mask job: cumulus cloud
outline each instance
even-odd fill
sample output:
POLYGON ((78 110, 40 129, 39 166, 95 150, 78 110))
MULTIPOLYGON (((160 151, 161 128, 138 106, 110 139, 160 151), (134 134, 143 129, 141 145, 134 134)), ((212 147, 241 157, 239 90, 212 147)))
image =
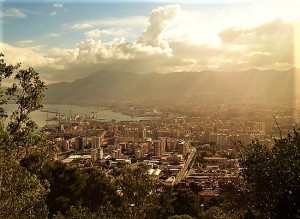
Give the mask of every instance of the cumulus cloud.
MULTIPOLYGON (((55 66, 64 66, 55 77, 56 80, 71 80, 75 78, 83 77, 92 72, 99 71, 127 71, 143 73, 154 72, 168 72, 172 67, 171 63, 178 66, 180 62, 177 60, 172 62, 173 58, 170 56, 169 52, 159 47, 143 46, 139 43, 127 43, 124 38, 115 38, 114 40, 105 43, 100 40, 88 39, 79 42, 74 49, 65 49, 55 48, 50 51, 49 56, 53 57, 55 61, 55 66), (72 74, 63 74, 67 72, 72 72, 72 74)), ((50 70, 45 68, 44 71, 45 72, 50 70)))
POLYGON ((22 67, 27 67, 32 66, 37 67, 46 66, 55 67, 51 64, 54 64, 54 59, 52 58, 47 57, 43 54, 38 53, 31 48, 22 48, 14 47, 10 45, 4 43, 0 43, 0 48, 4 55, 5 53, 5 59, 7 63, 13 64, 21 62, 22 64, 23 62, 22 67))
MULTIPOLYGON (((65 66, 61 64, 57 57, 51 56, 50 54, 46 55, 47 54, 42 53, 34 47, 30 47, 22 48, 9 45, 4 43, 0 43, 0 48, 1 52, 5 55, 5 59, 6 63, 11 64, 21 63, 21 69, 25 69, 29 67, 34 67, 36 71, 40 73, 42 79, 47 83, 51 83, 55 81, 57 76, 61 73, 65 66)), ((60 77, 60 79, 64 79, 64 77, 60 77)))
POLYGON ((0 13, 0 17, 9 17, 22 18, 26 18, 26 14, 24 13, 20 10, 16 8, 9 8, 1 12, 0 13))
POLYGON ((50 13, 51 16, 55 16, 56 14, 56 12, 54 11, 50 13))
POLYGON ((98 38, 102 36, 103 35, 112 35, 113 33, 111 31, 103 29, 102 30, 97 28, 97 29, 92 30, 85 33, 85 36, 89 38, 98 38))
POLYGON ((32 40, 20 40, 22 41, 18 41, 17 44, 18 45, 23 48, 26 48, 32 51, 38 52, 42 49, 45 48, 45 45, 41 44, 36 44, 36 42, 32 40))
MULTIPOLYGON (((6 47, 10 57, 20 57, 25 62, 29 63, 40 70, 42 77, 49 81, 58 81, 65 80, 69 81, 86 76, 91 73, 99 71, 127 71, 141 73, 157 72, 162 73, 182 71, 200 71, 208 69, 217 70, 242 70, 255 67, 282 69, 293 66, 294 53, 293 36, 293 26, 290 24, 278 19, 271 22, 254 27, 248 28, 229 28, 225 29, 218 35, 220 43, 215 45, 211 44, 200 44, 179 38, 165 37, 165 33, 169 26, 180 12, 179 6, 167 6, 158 8, 152 11, 149 18, 149 23, 141 34, 133 42, 129 42, 116 34, 117 29, 114 25, 109 29, 99 27, 93 30, 87 31, 85 34, 86 39, 79 42, 72 48, 67 49, 57 48, 50 49, 47 54, 41 54, 31 48, 20 50, 14 47, 6 47), (107 42, 99 39, 104 35, 108 35, 115 38, 107 42)), ((90 28, 100 24, 100 21, 86 22, 72 25, 72 29, 79 29, 90 28)), ((115 24, 115 19, 108 20, 115 24)), ((128 25, 132 20, 128 18, 128 25)), ((105 20, 102 24, 109 21, 105 20)))
POLYGON ((279 19, 274 20, 274 21, 255 27, 248 29, 242 29, 232 28, 222 31, 219 35, 222 41, 226 45, 223 47, 232 47, 230 48, 238 47, 243 48, 243 54, 237 53, 235 59, 239 58, 241 60, 250 67, 260 67, 270 65, 270 66, 276 63, 288 63, 293 64, 294 57, 294 47, 293 36, 294 38, 293 26, 291 23, 287 23, 279 19))
POLYGON ((168 48, 168 43, 162 38, 162 34, 166 29, 170 23, 176 16, 180 10, 180 7, 177 5, 172 5, 170 6, 164 7, 160 7, 156 9, 153 10, 150 15, 148 27, 143 31, 140 38, 139 37, 139 42, 143 45, 147 46, 148 45, 155 47, 168 48))
POLYGON ((58 8, 63 8, 63 5, 61 4, 55 3, 57 4, 53 4, 53 7, 58 8))
POLYGON ((82 29, 91 28, 92 26, 92 24, 88 23, 78 23, 80 24, 75 24, 70 28, 75 29, 82 29))

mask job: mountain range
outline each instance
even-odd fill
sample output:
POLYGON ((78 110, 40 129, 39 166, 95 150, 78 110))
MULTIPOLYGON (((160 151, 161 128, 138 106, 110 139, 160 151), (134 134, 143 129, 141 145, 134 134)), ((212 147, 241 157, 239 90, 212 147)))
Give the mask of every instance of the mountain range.
POLYGON ((291 69, 282 71, 272 70, 250 69, 246 71, 213 71, 191 72, 180 72, 164 74, 153 73, 145 74, 141 74, 126 72, 95 72, 84 78, 79 79, 72 82, 65 82, 50 84, 46 92, 45 103, 79 104, 100 105, 107 102, 130 101, 153 101, 172 102, 181 101, 187 99, 197 101, 217 102, 228 101, 246 101, 250 100, 265 101, 275 101, 292 100, 294 93, 294 80, 296 69, 291 69))

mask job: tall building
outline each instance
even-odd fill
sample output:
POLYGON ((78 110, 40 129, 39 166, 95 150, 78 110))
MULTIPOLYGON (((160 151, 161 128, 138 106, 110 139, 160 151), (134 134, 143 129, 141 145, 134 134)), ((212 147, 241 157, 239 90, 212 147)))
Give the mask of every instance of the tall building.
POLYGON ((127 150, 127 144, 125 142, 121 142, 120 144, 119 142, 119 146, 121 146, 121 150, 123 151, 127 150))
POLYGON ((157 140, 153 142, 154 150, 154 155, 156 156, 160 156, 164 153, 162 143, 160 140, 157 140))
POLYGON ((140 149, 143 157, 144 153, 145 154, 149 153, 149 151, 150 153, 149 148, 147 143, 141 143, 139 146, 140 149))
POLYGON ((92 149, 91 152, 91 156, 92 162, 95 162, 97 159, 97 149, 92 149))
POLYGON ((102 158, 103 160, 103 149, 104 148, 100 147, 96 150, 98 150, 97 153, 97 158, 101 160, 102 158))
POLYGON ((189 149, 189 142, 180 142, 178 146, 179 148, 179 154, 182 154, 184 157, 186 155, 189 149))
POLYGON ((161 154, 165 153, 166 149, 167 140, 164 136, 163 138, 160 138, 161 148, 161 154))
POLYGON ((228 146, 227 145, 227 139, 228 139, 226 134, 222 133, 224 134, 217 134, 217 138, 216 145, 222 147, 228 146))
POLYGON ((68 151, 70 148, 70 144, 68 140, 63 140, 61 144, 61 150, 64 151, 68 151))
POLYGON ((142 133, 142 138, 145 139, 147 138, 147 132, 146 128, 143 128, 142 133))
POLYGON ((112 150, 111 155, 112 158, 115 159, 117 158, 117 151, 116 150, 112 150))
POLYGON ((216 142, 217 140, 217 136, 214 132, 210 132, 212 133, 209 133, 209 142, 216 142))
POLYGON ((101 143, 100 138, 99 136, 95 136, 93 137, 92 138, 92 149, 96 149, 96 148, 100 147, 101 143))
POLYGON ((75 149, 78 150, 83 150, 84 148, 84 141, 83 137, 80 137, 80 136, 76 138, 75 141, 75 149))
POLYGON ((118 159, 122 157, 121 150, 121 148, 119 148, 115 151, 117 151, 116 158, 118 158, 118 159))

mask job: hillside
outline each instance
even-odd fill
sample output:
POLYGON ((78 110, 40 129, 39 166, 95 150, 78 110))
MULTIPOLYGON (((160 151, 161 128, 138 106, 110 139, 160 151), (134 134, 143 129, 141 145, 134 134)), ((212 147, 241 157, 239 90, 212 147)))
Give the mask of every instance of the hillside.
POLYGON ((263 101, 279 101, 293 99, 294 83, 294 69, 283 71, 250 69, 246 71, 228 72, 216 72, 212 71, 194 72, 181 72, 165 74, 139 74, 123 72, 97 72, 92 74, 85 78, 80 79, 70 83, 64 82, 62 83, 50 84, 46 93, 46 102, 51 103, 84 104, 95 104, 105 102, 142 100, 165 101, 183 100, 187 98, 191 98, 200 101, 210 101, 217 102, 226 100, 235 101, 248 99, 263 101))

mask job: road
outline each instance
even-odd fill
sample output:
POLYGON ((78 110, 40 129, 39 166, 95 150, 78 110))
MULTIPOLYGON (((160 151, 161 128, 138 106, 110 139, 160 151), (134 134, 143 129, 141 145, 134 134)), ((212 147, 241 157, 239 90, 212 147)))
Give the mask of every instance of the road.
POLYGON ((195 155, 196 151, 196 148, 192 147, 191 149, 191 153, 190 153, 188 158, 185 163, 185 165, 178 174, 172 185, 179 183, 185 176, 188 170, 188 168, 195 155))

